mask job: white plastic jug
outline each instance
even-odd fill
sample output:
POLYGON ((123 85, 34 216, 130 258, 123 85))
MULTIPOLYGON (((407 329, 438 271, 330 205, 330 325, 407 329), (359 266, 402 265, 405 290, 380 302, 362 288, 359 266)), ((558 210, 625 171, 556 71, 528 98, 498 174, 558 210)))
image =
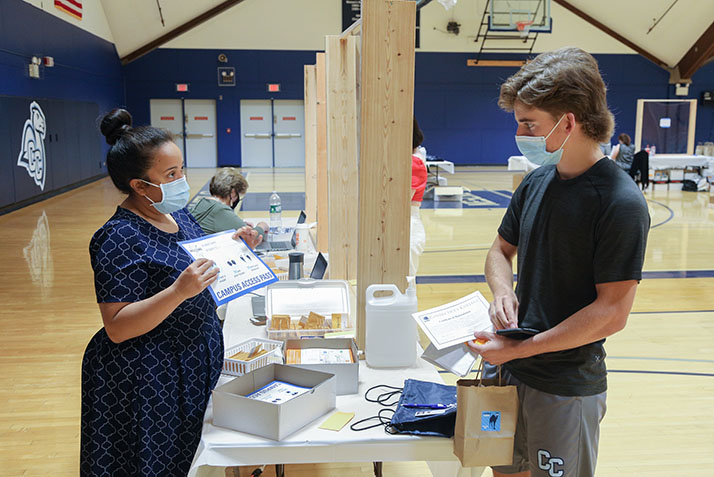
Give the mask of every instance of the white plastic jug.
POLYGON ((370 367, 379 368, 406 367, 412 366, 416 361, 417 325, 411 314, 418 311, 416 289, 413 282, 403 295, 394 284, 377 284, 369 286, 366 291, 366 328, 365 355, 367 363, 370 367), (392 292, 392 295, 375 297, 376 292, 392 292))

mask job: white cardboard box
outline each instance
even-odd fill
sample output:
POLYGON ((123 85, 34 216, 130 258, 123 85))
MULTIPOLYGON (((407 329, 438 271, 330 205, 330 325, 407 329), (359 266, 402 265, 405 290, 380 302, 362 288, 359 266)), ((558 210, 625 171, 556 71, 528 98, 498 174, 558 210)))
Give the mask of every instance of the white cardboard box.
POLYGON ((281 440, 335 408, 336 398, 336 379, 333 374, 279 364, 272 364, 236 378, 213 390, 213 421, 214 425, 228 428, 276 440, 281 440), (275 404, 245 397, 245 396, 276 380, 283 381, 305 387, 311 387, 310 391, 281 404, 275 404))
POLYGON ((311 339, 290 339, 286 341, 285 348, 286 355, 288 349, 310 349, 315 348, 338 349, 351 349, 354 363, 327 364, 291 364, 291 366, 296 366, 301 368, 330 373, 336 375, 336 391, 337 395, 357 394, 358 390, 359 380, 359 361, 356 343, 353 338, 313 338, 311 339))
POLYGON ((463 195, 463 188, 459 186, 440 186, 434 188, 434 201, 456 201, 461 202, 463 195))

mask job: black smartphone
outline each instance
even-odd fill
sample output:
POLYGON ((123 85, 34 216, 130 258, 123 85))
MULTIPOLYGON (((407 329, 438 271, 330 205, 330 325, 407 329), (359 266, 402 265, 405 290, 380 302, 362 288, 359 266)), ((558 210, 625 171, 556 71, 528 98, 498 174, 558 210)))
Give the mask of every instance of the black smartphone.
POLYGON ((531 328, 511 328, 509 329, 505 329, 497 330, 495 334, 499 335, 514 339, 524 340, 534 335, 539 333, 541 331, 531 328))

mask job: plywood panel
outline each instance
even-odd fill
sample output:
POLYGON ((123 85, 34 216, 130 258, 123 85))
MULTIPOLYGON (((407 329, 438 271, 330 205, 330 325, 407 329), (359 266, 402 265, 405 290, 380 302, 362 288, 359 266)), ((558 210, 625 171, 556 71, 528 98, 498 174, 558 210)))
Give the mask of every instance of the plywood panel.
POLYGON ((327 130, 328 195, 330 199, 329 224, 330 277, 336 279, 355 279, 357 275, 358 205, 358 164, 356 48, 357 40, 354 36, 343 38, 336 36, 326 36, 327 130))
POLYGON ((329 210, 327 161, 326 112, 326 88, 325 57, 325 53, 317 53, 316 58, 316 67, 317 115, 316 114, 317 133, 317 250, 321 252, 328 252, 328 230, 329 210))
POLYGON ((362 4, 361 93, 359 198, 358 289, 358 340, 360 348, 364 349, 365 325, 364 296, 367 286, 378 283, 393 283, 405 291, 409 257, 409 224, 412 134, 414 87, 415 2, 404 1, 364 0, 362 4))
POLYGON ((316 69, 315 65, 304 65, 304 100, 305 122, 305 211, 308 217, 308 222, 317 221, 317 100, 316 69))

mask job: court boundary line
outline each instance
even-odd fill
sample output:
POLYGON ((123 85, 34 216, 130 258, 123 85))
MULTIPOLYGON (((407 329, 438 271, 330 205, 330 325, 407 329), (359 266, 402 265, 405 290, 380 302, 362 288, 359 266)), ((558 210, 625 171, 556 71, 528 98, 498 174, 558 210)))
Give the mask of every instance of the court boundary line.
MULTIPOLYGON (((663 279, 682 279, 705 278, 714 278, 714 270, 665 270, 661 271, 642 271, 642 280, 663 279)), ((416 278, 418 284, 438 284, 461 283, 482 283, 486 281, 484 274, 465 274, 463 275, 421 275, 416 278)), ((514 273, 513 281, 517 281, 517 275, 514 273)))

